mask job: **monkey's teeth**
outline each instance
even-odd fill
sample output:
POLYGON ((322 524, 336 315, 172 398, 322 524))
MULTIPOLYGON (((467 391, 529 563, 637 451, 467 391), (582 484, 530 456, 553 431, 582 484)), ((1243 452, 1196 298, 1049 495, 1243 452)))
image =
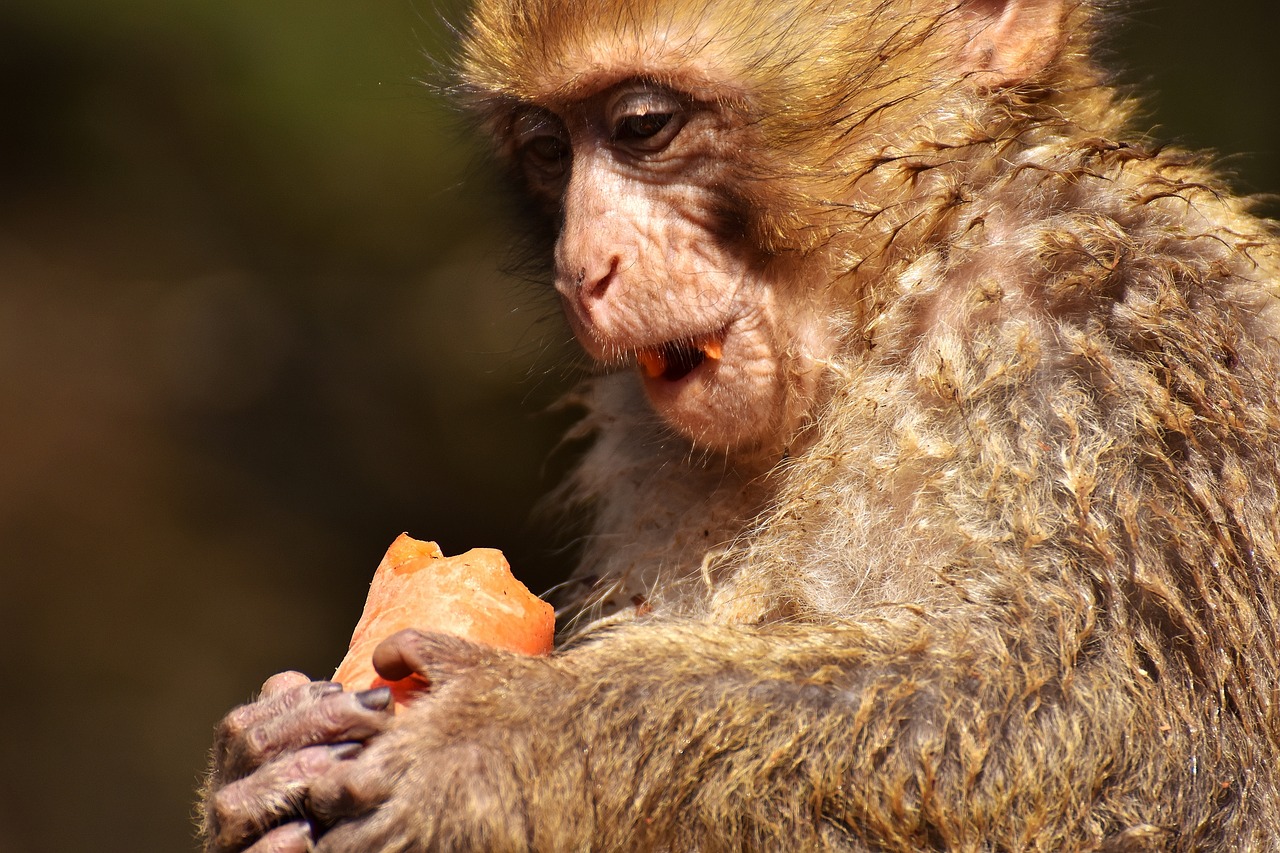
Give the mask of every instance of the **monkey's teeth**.
POLYGON ((719 356, 721 349, 718 344, 713 344, 709 354, 704 344, 692 345, 680 342, 669 342, 659 346, 636 351, 636 362, 647 379, 663 379, 669 382, 675 382, 684 378, 701 364, 709 357, 715 358, 719 356))
POLYGON ((650 379, 655 379, 663 375, 667 368, 667 361, 661 350, 657 348, 640 350, 637 354, 637 361, 645 376, 650 379))

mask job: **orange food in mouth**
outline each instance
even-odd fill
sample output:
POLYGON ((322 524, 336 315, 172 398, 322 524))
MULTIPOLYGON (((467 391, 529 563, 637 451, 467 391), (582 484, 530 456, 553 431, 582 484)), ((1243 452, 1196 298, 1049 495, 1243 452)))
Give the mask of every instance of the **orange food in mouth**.
POLYGON ((638 351, 636 355, 638 365, 645 376, 650 379, 662 378, 673 382, 683 378, 707 360, 717 361, 721 359, 723 354, 723 342, 717 339, 708 339, 695 343, 671 342, 638 351))

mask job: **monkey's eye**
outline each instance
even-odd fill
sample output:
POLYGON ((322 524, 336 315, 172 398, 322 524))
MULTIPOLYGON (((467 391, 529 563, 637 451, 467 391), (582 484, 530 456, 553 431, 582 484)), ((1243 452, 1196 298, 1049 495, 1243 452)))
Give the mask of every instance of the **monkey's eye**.
POLYGON ((614 134, 614 139, 618 141, 650 139, 660 133, 672 119, 672 113, 648 113, 624 117, 619 121, 614 134))
POLYGON ((611 142, 634 150, 647 153, 662 150, 672 141, 682 126, 684 114, 682 103, 671 94, 660 91, 641 90, 624 93, 610 105, 611 128, 611 142))
POLYGON ((537 160, 549 163, 558 163, 568 156, 568 146, 566 141, 557 136, 549 135, 541 135, 533 137, 524 146, 525 153, 537 160))
POLYGON ((571 156, 571 147, 567 132, 559 119, 552 114, 541 110, 530 110, 517 116, 512 125, 513 140, 516 154, 532 179, 540 181, 554 180, 562 176, 567 169, 571 156))

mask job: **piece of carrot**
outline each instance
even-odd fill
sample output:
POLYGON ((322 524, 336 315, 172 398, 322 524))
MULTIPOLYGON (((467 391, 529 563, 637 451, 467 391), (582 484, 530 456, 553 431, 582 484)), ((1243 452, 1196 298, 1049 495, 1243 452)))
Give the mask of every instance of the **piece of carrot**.
POLYGON ((398 705, 406 702, 429 685, 415 676, 388 683, 372 667, 372 652, 381 640, 406 627, 449 633, 498 648, 530 655, 548 654, 552 649, 554 630, 554 610, 515 579, 500 550, 477 549, 446 559, 435 543, 416 540, 402 533, 392 544, 374 574, 363 612, 353 633, 348 651, 333 678, 352 691, 389 684, 398 705))

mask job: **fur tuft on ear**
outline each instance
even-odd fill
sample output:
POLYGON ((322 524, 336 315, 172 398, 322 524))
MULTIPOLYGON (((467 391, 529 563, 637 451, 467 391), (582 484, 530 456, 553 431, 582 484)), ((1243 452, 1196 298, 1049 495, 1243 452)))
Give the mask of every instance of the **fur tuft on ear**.
POLYGON ((1040 72, 1056 58, 1066 42, 1066 22, 1073 0, 961 0, 958 10, 964 22, 966 42, 959 55, 961 71, 970 76, 977 85, 992 89, 1005 88, 1025 82, 1040 72))

